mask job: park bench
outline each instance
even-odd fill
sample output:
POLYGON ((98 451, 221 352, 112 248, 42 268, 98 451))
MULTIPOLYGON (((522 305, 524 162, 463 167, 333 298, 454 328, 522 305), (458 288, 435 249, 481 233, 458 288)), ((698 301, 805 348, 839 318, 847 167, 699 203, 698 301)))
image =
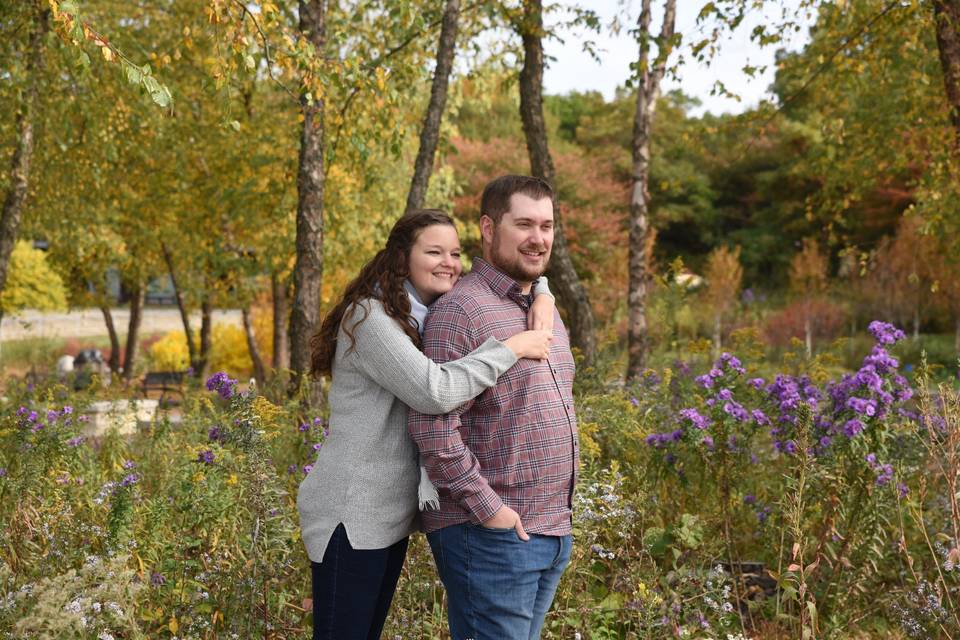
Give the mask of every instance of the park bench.
POLYGON ((181 401, 184 396, 184 386, 188 373, 187 371, 152 371, 146 373, 142 381, 141 391, 144 398, 148 398, 149 391, 160 391, 159 399, 161 407, 175 406, 180 401, 170 397, 175 394, 180 396, 181 401))

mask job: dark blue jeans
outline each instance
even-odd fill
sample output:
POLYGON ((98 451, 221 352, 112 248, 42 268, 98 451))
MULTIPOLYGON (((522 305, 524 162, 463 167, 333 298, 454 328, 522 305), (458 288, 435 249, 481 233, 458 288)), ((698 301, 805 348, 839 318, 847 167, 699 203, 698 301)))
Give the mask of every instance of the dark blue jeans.
POLYGON ((453 640, 535 640, 539 638, 546 614, 550 607, 562 574, 570 558, 572 540, 570 536, 550 536, 531 534, 527 543, 518 538, 514 529, 491 529, 471 524, 461 524, 447 527, 427 535, 448 599, 448 618, 453 640))
POLYGON ((312 562, 312 575, 314 640, 376 640, 380 638, 406 554, 408 539, 404 539, 386 548, 369 550, 353 550, 342 524, 336 528, 327 546, 322 563, 312 562))

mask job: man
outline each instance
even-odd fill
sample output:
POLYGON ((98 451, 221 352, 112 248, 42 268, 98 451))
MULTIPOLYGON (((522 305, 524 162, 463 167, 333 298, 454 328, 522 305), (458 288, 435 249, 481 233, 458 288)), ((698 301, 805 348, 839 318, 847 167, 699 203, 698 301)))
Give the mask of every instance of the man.
MULTIPOLYGON (((524 640, 537 639, 571 550, 571 504, 579 456, 572 392, 574 364, 566 331, 557 315, 549 360, 522 360, 499 378, 497 385, 448 415, 430 416, 410 411, 409 430, 420 450, 422 462, 440 492, 440 510, 423 512, 423 522, 448 598, 450 631, 455 640, 524 640)), ((533 283, 547 267, 554 235, 552 189, 545 181, 531 177, 507 175, 488 183, 482 195, 480 223, 483 259, 474 259, 472 272, 433 305, 425 326, 424 349, 429 358, 441 363, 464 356, 491 336, 501 340, 525 329, 533 283)))

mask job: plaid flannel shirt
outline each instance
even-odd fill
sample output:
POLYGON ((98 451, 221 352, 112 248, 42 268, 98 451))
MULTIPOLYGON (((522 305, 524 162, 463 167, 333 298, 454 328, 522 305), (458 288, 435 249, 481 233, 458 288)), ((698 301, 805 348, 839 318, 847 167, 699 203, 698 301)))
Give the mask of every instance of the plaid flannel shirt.
MULTIPOLYGON (((523 359, 501 376, 495 386, 449 414, 436 416, 409 411, 409 430, 420 451, 421 459, 440 494, 440 510, 421 513, 426 532, 469 521, 477 525, 492 517, 504 503, 518 512, 527 532, 563 536, 571 532, 571 502, 578 469, 579 451, 572 390, 575 368, 565 328, 557 315, 548 361, 523 359)), ((490 336, 503 340, 527 329, 528 300, 516 282, 482 259, 474 259, 472 272, 432 306, 425 328, 424 349, 427 356, 440 364, 466 355, 490 336)))

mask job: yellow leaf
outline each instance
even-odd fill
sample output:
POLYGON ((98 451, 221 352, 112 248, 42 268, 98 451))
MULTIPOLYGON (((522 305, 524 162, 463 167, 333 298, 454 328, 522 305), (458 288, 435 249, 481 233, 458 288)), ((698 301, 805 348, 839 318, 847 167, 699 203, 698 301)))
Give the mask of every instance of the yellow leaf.
POLYGON ((101 52, 104 59, 109 62, 113 60, 114 56, 113 51, 108 47, 105 46, 101 48, 101 52))
POLYGON ((168 627, 171 633, 176 634, 178 630, 179 626, 177 620, 175 616, 172 616, 168 624, 168 627))

